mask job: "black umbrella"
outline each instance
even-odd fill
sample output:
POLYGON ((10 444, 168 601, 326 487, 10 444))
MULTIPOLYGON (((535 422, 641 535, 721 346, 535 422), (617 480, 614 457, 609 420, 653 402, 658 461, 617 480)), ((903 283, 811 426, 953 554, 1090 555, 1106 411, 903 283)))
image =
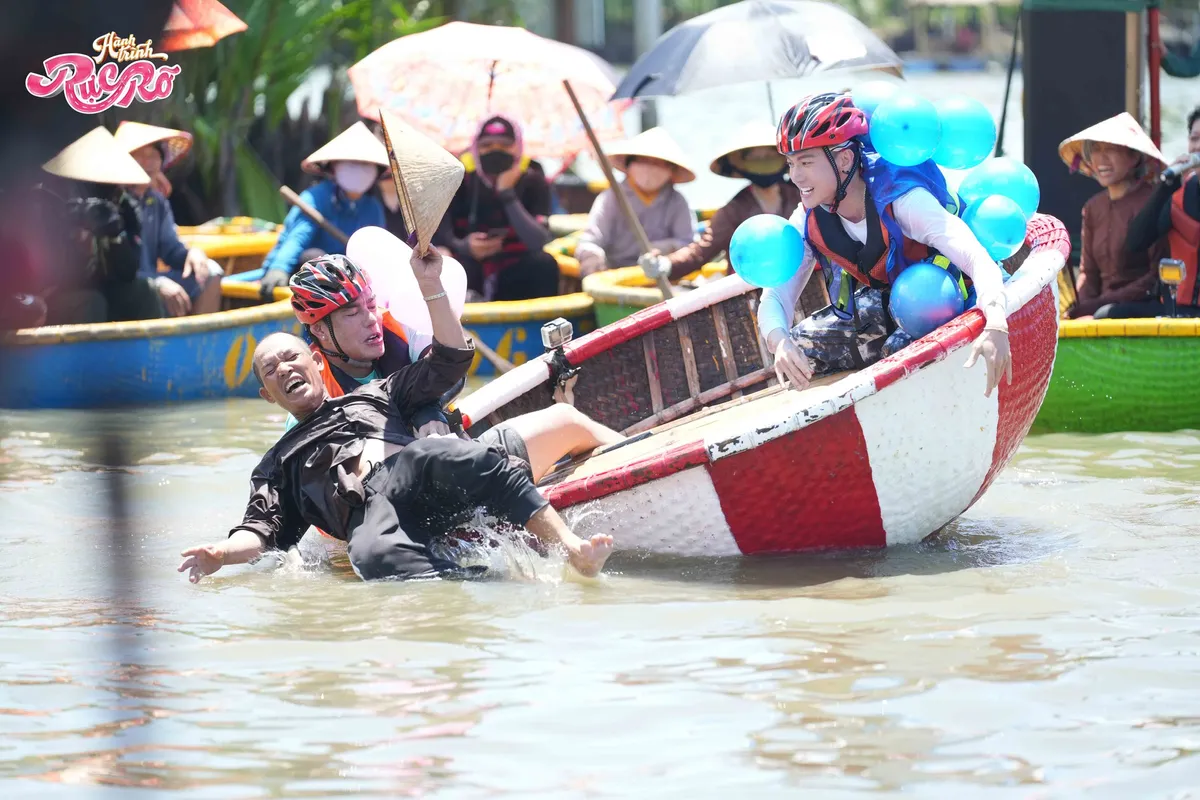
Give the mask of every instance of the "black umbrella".
POLYGON ((804 77, 835 70, 878 70, 901 76, 902 60, 867 27, 838 6, 812 0, 745 0, 690 19, 668 31, 634 64, 617 89, 613 99, 681 94, 716 86, 804 77))

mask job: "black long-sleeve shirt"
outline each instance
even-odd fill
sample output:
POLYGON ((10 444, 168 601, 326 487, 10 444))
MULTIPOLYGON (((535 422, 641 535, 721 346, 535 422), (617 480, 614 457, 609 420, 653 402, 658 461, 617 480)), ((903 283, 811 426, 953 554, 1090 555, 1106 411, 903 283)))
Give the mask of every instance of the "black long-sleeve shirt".
MULTIPOLYGON (((1149 249, 1157 241, 1167 234, 1172 227, 1171 216, 1171 203, 1173 194, 1177 191, 1180 185, 1180 180, 1177 176, 1174 180, 1159 181, 1153 193, 1142 210, 1130 223, 1125 246, 1126 250, 1131 253, 1149 249)), ((1187 182, 1183 199, 1184 211, 1194 219, 1200 220, 1200 177, 1192 175, 1187 182)))
POLYGON ((251 478, 251 491, 243 521, 231 531, 248 530, 257 534, 268 548, 285 550, 297 543, 310 524, 338 538, 347 539, 350 512, 363 502, 364 490, 358 475, 342 466, 362 454, 365 440, 373 438, 400 445, 412 444, 411 419, 414 410, 437 401, 466 374, 474 356, 474 346, 463 349, 451 348, 434 341, 430 355, 404 367, 384 379, 371 382, 342 397, 327 399, 315 412, 285 433, 256 466, 251 478))

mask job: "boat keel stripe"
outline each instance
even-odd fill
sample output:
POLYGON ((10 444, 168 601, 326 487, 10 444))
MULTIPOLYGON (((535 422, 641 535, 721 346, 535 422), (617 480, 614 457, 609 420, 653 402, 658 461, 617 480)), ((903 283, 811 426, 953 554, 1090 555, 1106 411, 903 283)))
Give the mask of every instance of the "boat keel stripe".
POLYGON ((714 462, 708 467, 728 525, 742 553, 755 553, 884 546, 886 542, 863 434, 854 410, 850 408, 756 447, 714 462))

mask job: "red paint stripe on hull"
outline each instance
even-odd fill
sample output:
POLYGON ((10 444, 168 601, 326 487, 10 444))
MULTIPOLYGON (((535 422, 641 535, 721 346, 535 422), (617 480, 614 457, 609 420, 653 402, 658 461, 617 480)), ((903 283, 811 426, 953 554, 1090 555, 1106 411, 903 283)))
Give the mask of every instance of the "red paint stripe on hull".
POLYGON ((566 344, 563 349, 566 357, 571 364, 578 365, 600 353, 614 348, 619 345, 670 323, 674 319, 665 304, 658 304, 637 312, 623 319, 566 344))
MULTIPOLYGON (((702 440, 682 445, 640 460, 578 480, 569 480, 551 487, 543 493, 556 509, 561 509, 623 491, 682 471, 708 462, 708 453, 702 440)), ((687 498, 680 498, 680 502, 686 502, 687 498)))
POLYGON ((802 429, 739 454, 715 461, 708 467, 728 524, 742 553, 756 553, 886 546, 886 539, 863 432, 852 407, 802 429))

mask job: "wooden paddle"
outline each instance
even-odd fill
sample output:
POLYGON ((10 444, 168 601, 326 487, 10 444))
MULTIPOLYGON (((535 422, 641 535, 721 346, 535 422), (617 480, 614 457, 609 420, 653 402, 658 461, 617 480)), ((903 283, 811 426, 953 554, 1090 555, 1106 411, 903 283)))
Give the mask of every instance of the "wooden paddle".
POLYGON ((305 201, 286 185, 282 185, 279 191, 286 201, 298 208, 324 230, 344 245, 348 243, 348 238, 345 233, 324 218, 322 214, 305 201))
MULTIPOLYGON (((564 79, 563 84, 579 117, 611 189, 618 202, 627 223, 633 231, 638 241, 643 255, 650 252, 653 248, 624 191, 615 178, 612 167, 597 138, 568 80, 564 79)), ((664 300, 670 299, 673 295, 673 290, 667 276, 660 275, 655 279, 664 300)))

